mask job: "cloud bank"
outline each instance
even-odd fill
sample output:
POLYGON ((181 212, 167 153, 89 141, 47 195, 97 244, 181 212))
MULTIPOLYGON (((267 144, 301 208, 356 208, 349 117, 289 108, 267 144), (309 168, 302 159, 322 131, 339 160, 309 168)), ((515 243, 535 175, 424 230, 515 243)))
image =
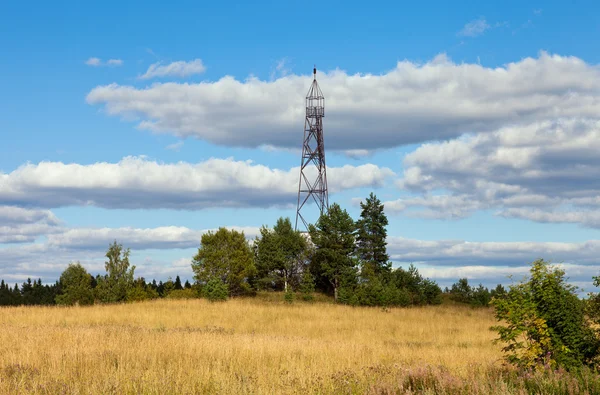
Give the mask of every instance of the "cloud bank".
MULTIPOLYGON (((88 165, 45 162, 24 165, 7 174, 0 173, 0 204, 22 206, 52 208, 68 206, 93 206, 105 208, 164 208, 194 210, 212 207, 286 207, 295 202, 298 186, 299 166, 288 170, 272 169, 263 165, 253 164, 249 161, 236 161, 232 159, 211 159, 195 164, 183 162, 168 164, 148 160, 142 157, 127 157, 117 163, 97 163, 88 165)), ((330 193, 356 188, 381 186, 389 177, 396 175, 389 169, 370 164, 327 168, 330 193)))
MULTIPOLYGON (((457 64, 442 54, 423 64, 406 61, 397 62, 396 67, 381 75, 363 74, 351 75, 339 70, 316 75, 325 95, 325 143, 328 150, 372 150, 430 141, 452 139, 467 133, 491 132, 507 125, 517 125, 563 117, 584 117, 598 120, 600 112, 600 69, 578 58, 554 55, 541 52, 537 58, 527 58, 494 69, 477 64, 457 64)), ((272 81, 263 81, 252 77, 242 81, 227 75, 219 80, 196 83, 158 83, 144 88, 115 84, 99 86, 91 90, 85 99, 90 105, 103 106, 107 114, 137 121, 138 128, 155 132, 172 134, 181 138, 192 137, 227 146, 251 147, 270 146, 284 148, 298 147, 298 130, 304 119, 304 99, 312 77, 305 75, 287 75, 272 81)))

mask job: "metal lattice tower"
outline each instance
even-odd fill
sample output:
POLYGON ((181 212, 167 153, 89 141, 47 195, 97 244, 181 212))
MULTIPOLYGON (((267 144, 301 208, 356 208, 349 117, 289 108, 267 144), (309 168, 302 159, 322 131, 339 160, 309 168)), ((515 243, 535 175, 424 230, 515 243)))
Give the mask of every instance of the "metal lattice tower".
POLYGON ((324 102, 324 98, 316 79, 316 66, 313 70, 313 75, 314 79, 306 97, 306 112, 300 172, 297 211, 295 229, 298 229, 298 219, 300 219, 307 230, 308 223, 302 214, 302 209, 310 198, 313 198, 321 214, 329 209, 328 200, 328 194, 323 133, 324 102))

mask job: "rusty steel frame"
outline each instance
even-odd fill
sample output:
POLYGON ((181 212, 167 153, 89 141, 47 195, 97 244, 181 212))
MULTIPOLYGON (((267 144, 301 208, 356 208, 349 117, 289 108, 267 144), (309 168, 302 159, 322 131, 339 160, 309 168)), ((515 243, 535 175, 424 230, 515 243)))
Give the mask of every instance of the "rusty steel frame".
POLYGON ((329 208, 328 199, 328 193, 323 132, 324 102, 324 97, 318 84, 316 78, 316 66, 313 70, 313 81, 306 97, 306 111, 299 182, 297 209, 295 225, 295 229, 298 230, 298 220, 299 218, 308 230, 308 223, 306 219, 302 214, 302 209, 309 199, 312 197, 317 205, 321 215, 329 208), (313 173, 316 169, 316 175, 313 173))

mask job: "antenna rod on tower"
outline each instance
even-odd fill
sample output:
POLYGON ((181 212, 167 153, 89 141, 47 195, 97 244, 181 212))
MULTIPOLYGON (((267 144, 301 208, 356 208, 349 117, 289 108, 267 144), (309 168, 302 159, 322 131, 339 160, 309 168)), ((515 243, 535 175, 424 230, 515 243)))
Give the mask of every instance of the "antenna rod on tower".
POLYGON ((296 231, 298 228, 298 220, 299 218, 307 230, 309 223, 302 213, 305 205, 312 197, 318 208, 321 216, 329 208, 328 201, 328 193, 325 158, 325 153, 323 133, 324 98, 316 79, 316 64, 313 70, 313 81, 306 97, 306 110, 299 182, 297 210, 295 226, 296 231))

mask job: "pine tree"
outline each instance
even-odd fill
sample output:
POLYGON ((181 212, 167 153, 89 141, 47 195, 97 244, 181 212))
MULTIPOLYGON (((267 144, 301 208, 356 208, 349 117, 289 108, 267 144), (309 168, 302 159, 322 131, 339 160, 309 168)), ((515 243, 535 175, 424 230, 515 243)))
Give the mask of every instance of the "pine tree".
POLYGON ((177 275, 176 278, 174 285, 174 289, 177 290, 181 290, 183 289, 181 281, 179 275, 177 275))
POLYGON ((314 272, 315 271, 329 281, 334 291, 334 297, 337 302, 339 289, 346 283, 351 283, 355 282, 356 274, 356 266, 357 262, 354 255, 355 245, 355 223, 346 210, 342 210, 338 204, 334 203, 330 207, 327 213, 322 215, 315 225, 309 224, 309 233, 312 241, 316 248, 312 263, 314 272))
POLYGON ((190 289, 191 287, 191 285, 187 279, 184 285, 185 290, 186 289, 190 289))
POLYGON ((314 297, 313 298, 313 293, 315 290, 315 284, 314 279, 307 267, 304 271, 300 285, 300 291, 303 295, 302 298, 306 301, 312 301, 314 297))
POLYGON ((287 291, 290 284, 294 288, 300 283, 300 274, 308 254, 308 244, 306 239, 300 232, 293 229, 290 218, 279 218, 273 229, 269 229, 264 226, 260 229, 261 237, 256 239, 255 248, 256 264, 259 284, 264 288, 269 288, 279 290, 287 291))
POLYGON ((389 262, 389 256, 386 249, 387 243, 386 241, 388 220, 384 212, 384 206, 376 196, 371 192, 365 203, 361 202, 360 205, 362 209, 359 219, 356 224, 356 241, 357 253, 362 265, 362 273, 363 277, 368 278, 374 275, 379 276, 389 274, 391 270, 391 266, 389 262))

